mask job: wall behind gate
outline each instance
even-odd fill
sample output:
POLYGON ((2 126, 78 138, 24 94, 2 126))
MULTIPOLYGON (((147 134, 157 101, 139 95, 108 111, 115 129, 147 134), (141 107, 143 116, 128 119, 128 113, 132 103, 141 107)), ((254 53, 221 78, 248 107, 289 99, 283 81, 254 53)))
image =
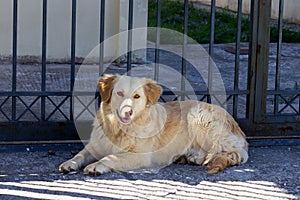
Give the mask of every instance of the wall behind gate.
MULTIPOLYGON (((72 0, 48 0, 47 7, 47 59, 65 60, 70 58, 71 50, 71 30, 72 0)), ((41 56, 42 48, 42 0, 19 0, 18 3, 18 56, 41 56)), ((77 4, 76 43, 76 57, 85 57, 92 49, 98 45, 100 32, 99 28, 100 4, 101 0, 77 0, 77 4)), ((127 27, 128 13, 128 4, 123 0, 106 0, 105 15, 105 39, 118 33, 127 27)), ((0 56, 4 57, 12 55, 13 19, 13 0, 0 0, 0 56)), ((134 21, 133 28, 147 26, 147 12, 148 0, 134 0, 134 21)), ((107 55, 105 57, 108 59, 116 54, 119 48, 125 48, 120 41, 115 41, 115 44, 109 44, 107 55)), ((144 40, 132 41, 136 43, 143 43, 145 47, 147 34, 144 33, 144 40)), ((145 54, 141 53, 139 57, 145 57, 145 54)))

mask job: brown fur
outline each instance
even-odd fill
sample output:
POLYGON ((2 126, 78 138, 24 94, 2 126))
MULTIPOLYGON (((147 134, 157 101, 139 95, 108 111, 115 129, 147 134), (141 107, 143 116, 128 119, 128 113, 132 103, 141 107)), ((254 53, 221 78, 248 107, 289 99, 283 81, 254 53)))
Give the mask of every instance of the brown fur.
POLYGON ((58 169, 62 172, 68 172, 74 170, 78 170, 82 167, 86 166, 84 170, 85 174, 102 174, 111 171, 127 171, 136 169, 166 166, 180 158, 181 163, 185 162, 200 165, 204 165, 208 167, 208 173, 213 174, 218 172, 229 166, 238 165, 248 160, 248 145, 245 139, 245 135, 234 120, 225 110, 218 106, 196 101, 170 102, 162 104, 156 102, 163 91, 153 80, 142 78, 138 78, 123 76, 108 75, 99 79, 98 85, 101 94, 102 102, 100 108, 94 121, 94 128, 92 132, 90 141, 83 150, 72 159, 62 164, 58 169))
POLYGON ((148 81, 150 82, 144 85, 144 90, 146 97, 148 101, 147 100, 147 104, 148 106, 150 102, 151 105, 154 105, 158 100, 162 92, 162 88, 157 85, 154 81, 148 81))
POLYGON ((101 100, 106 103, 109 103, 110 101, 111 95, 113 88, 113 86, 115 82, 118 77, 114 75, 108 75, 104 77, 100 79, 99 79, 98 83, 98 87, 100 91, 101 96, 101 100))

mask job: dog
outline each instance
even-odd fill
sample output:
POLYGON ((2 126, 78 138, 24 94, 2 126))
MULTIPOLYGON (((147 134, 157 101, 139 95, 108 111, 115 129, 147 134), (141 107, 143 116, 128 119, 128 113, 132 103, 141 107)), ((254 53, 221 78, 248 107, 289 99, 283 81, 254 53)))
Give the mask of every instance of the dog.
POLYGON ((99 175, 113 171, 129 171, 168 165, 179 159, 179 160, 198 165, 207 166, 209 174, 214 174, 230 166, 238 165, 247 161, 248 157, 248 144, 245 139, 245 135, 231 115, 221 107, 203 102, 191 100, 185 101, 176 101, 164 103, 158 102, 163 89, 152 79, 115 75, 105 75, 98 80, 98 85, 101 97, 101 104, 93 123, 93 128, 89 142, 82 151, 81 151, 71 159, 63 163, 59 167, 60 173, 66 173, 79 170, 84 167, 84 173, 90 175, 99 175))

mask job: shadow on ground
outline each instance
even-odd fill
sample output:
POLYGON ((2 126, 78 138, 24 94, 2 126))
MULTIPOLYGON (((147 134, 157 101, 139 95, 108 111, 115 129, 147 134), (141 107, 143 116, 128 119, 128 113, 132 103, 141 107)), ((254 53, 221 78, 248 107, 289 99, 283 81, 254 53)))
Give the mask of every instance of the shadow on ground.
POLYGON ((80 172, 66 175, 58 173, 58 164, 73 156, 69 151, 56 151, 54 155, 49 155, 47 151, 40 151, 34 152, 24 149, 24 152, 8 152, 0 153, 0 195, 1 199, 109 199, 113 198, 118 199, 205 199, 300 199, 300 189, 300 146, 293 146, 291 147, 279 147, 251 148, 249 152, 250 158, 246 164, 229 168, 219 174, 211 176, 207 174, 205 168, 197 166, 174 164, 155 172, 131 173, 111 173, 96 177, 85 176, 80 172))

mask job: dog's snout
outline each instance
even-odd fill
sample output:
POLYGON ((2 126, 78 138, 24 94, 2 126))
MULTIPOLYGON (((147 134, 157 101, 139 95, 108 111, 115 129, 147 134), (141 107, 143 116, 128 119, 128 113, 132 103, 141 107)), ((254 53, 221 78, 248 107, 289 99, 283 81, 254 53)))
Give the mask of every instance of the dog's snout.
POLYGON ((127 107, 131 107, 132 105, 132 100, 130 99, 125 99, 120 106, 120 108, 127 107))
POLYGON ((128 118, 132 116, 133 112, 132 108, 129 106, 125 106, 121 108, 120 111, 121 117, 124 117, 128 118))
POLYGON ((127 118, 131 117, 133 113, 132 106, 132 100, 130 99, 125 99, 120 106, 120 111, 121 117, 127 117, 127 118))
POLYGON ((133 113, 131 109, 129 111, 125 112, 125 116, 130 117, 132 114, 133 113))

